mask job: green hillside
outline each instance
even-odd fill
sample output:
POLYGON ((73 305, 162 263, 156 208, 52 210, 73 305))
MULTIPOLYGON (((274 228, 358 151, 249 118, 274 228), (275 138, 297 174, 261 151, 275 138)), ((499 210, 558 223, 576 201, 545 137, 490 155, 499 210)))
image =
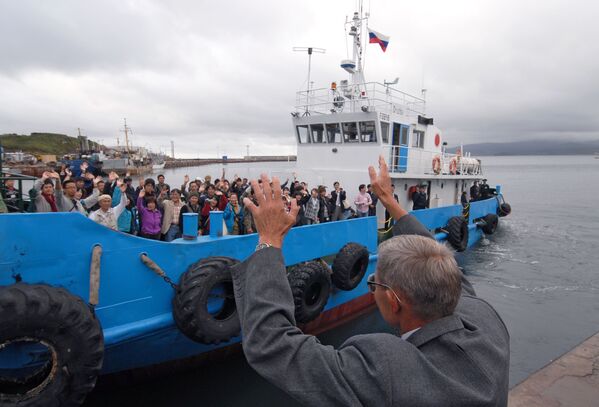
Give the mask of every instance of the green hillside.
POLYGON ((68 136, 63 134, 47 133, 31 133, 31 135, 4 134, 0 136, 0 142, 2 146, 7 152, 16 151, 21 151, 33 154, 53 154, 60 156, 65 154, 74 153, 79 151, 79 142, 77 138, 68 136))

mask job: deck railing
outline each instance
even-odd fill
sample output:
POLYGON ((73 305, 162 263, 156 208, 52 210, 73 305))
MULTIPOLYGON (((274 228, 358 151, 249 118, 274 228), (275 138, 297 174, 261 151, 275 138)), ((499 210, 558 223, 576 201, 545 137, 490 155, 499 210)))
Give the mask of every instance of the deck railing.
POLYGON ((482 175, 482 165, 479 159, 466 155, 435 151, 425 150, 420 148, 403 146, 388 145, 383 145, 384 152, 384 156, 388 163, 389 171, 393 173, 418 174, 433 175, 482 175), (438 159, 438 166, 435 171, 434 163, 434 159, 438 159))
POLYGON ((425 99, 391 88, 390 86, 375 82, 368 82, 361 84, 338 86, 334 89, 330 88, 321 88, 298 92, 296 96, 296 109, 299 114, 325 114, 347 112, 374 111, 386 113, 395 113, 409 115, 425 115, 425 99))

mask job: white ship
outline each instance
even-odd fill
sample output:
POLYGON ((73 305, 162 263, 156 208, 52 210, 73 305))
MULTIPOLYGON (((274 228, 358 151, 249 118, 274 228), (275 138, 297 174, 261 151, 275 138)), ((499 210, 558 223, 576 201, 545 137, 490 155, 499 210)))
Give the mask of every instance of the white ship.
POLYGON ((397 80, 392 83, 366 82, 363 67, 364 54, 363 45, 368 42, 369 33, 367 28, 368 14, 357 12, 346 23, 353 46, 353 59, 343 60, 340 67, 348 73, 348 78, 332 82, 329 87, 312 89, 308 78, 308 89, 298 92, 292 120, 297 144, 297 172, 309 182, 309 186, 325 185, 330 189, 334 181, 339 181, 348 194, 347 198, 352 199, 358 192, 358 184, 368 184, 367 166, 377 164, 379 155, 383 155, 388 163, 395 191, 402 205, 408 209, 412 209, 411 194, 417 185, 426 182, 428 186, 429 207, 433 208, 459 204, 462 191, 468 191, 473 182, 483 178, 481 161, 458 149, 453 152, 447 151, 447 143, 441 129, 434 124, 433 117, 427 113, 424 88, 421 96, 415 96, 394 88, 397 80))

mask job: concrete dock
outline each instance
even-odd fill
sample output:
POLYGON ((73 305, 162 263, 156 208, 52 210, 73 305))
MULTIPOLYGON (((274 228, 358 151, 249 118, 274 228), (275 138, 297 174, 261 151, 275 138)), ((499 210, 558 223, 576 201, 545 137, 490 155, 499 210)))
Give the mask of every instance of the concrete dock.
POLYGON ((599 406, 599 332, 572 350, 541 369, 513 388, 509 395, 509 407, 578 407, 599 406))

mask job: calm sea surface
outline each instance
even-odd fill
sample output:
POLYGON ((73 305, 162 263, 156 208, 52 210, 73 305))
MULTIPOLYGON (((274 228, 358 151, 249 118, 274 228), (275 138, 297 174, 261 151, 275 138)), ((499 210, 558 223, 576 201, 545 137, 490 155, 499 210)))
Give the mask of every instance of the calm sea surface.
MULTIPOLYGON (((501 219, 499 231, 488 240, 459 256, 459 260, 480 296, 491 303, 506 322, 511 335, 511 357, 510 380, 512 386, 599 330, 599 161, 590 156, 537 156, 533 157, 488 157, 483 160, 486 175, 491 185, 502 184, 505 198, 512 206, 513 212, 509 217, 501 219)), ((89 396, 86 406, 242 406, 297 406, 295 402, 255 373, 240 355, 229 361, 197 366, 186 372, 159 378, 131 386, 101 386, 89 396)), ((351 335, 375 332, 391 332, 376 311, 319 338, 323 343, 338 345, 351 335)), ((183 168, 163 171, 169 184, 178 186, 186 173, 192 177, 210 175, 219 177, 222 166, 208 166, 197 168, 183 168)), ((226 165, 226 177, 231 179, 235 173, 242 177, 254 177, 265 167, 264 163, 248 165, 226 165)), ((268 169, 284 176, 292 173, 293 163, 270 163, 268 169)))

